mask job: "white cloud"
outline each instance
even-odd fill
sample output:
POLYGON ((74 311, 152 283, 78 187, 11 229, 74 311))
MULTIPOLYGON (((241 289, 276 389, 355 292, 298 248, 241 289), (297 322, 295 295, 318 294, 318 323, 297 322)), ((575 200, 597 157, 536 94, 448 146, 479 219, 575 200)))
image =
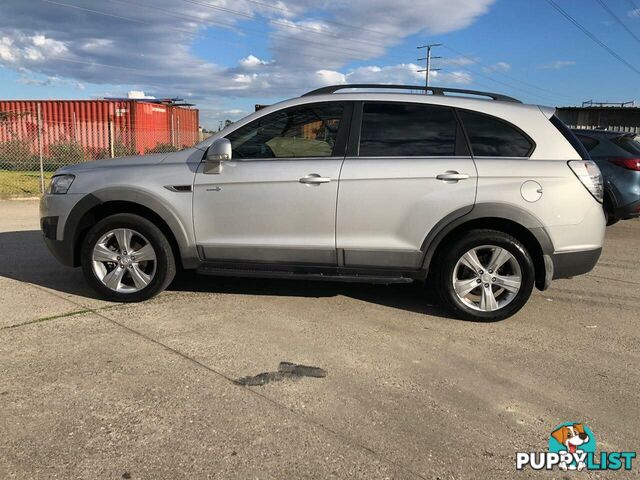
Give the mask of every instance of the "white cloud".
POLYGON ((330 85, 341 84, 346 83, 346 75, 340 72, 329 70, 319 70, 315 72, 317 79, 317 83, 321 84, 330 85))
POLYGON ((459 66, 461 67, 471 65, 478 63, 479 59, 472 58, 468 57, 451 57, 449 58, 443 58, 437 60, 438 66, 459 66))
POLYGON ((511 65, 506 62, 502 61, 500 62, 494 63, 494 64, 483 67, 483 71, 486 73, 499 72, 507 72, 511 69, 511 65))
MULTIPOLYGON (((343 73, 337 71, 323 70, 316 72, 318 85, 357 83, 398 84, 409 84, 422 85, 424 82, 424 73, 418 72, 421 66, 411 63, 386 66, 382 66, 372 65, 355 68, 343 73)), ((432 84, 438 86, 449 86, 452 84, 466 84, 471 83, 472 79, 470 74, 465 72, 453 72, 431 71, 432 84)))
POLYGON ((0 60, 6 62, 15 62, 16 56, 12 47, 13 43, 12 39, 3 36, 0 40, 0 60))
POLYGON ((67 47, 63 42, 48 38, 44 35, 40 34, 28 36, 21 32, 11 35, 4 36, 0 41, 0 60, 11 62, 26 64, 32 62, 39 62, 48 57, 62 54, 67 51, 67 47))
POLYGON ((251 54, 246 57, 240 60, 239 64, 243 67, 248 69, 264 65, 267 65, 269 62, 262 60, 255 56, 251 54))
POLYGON ((574 65, 577 63, 574 61, 557 60, 546 64, 538 65, 538 67, 536 68, 543 69, 559 69, 574 65))
MULTIPOLYGON (((464 28, 486 12, 495 0, 353 0, 346 2, 335 0, 279 0, 266 6, 253 2, 224 0, 188 10, 180 0, 154 0, 154 9, 129 4, 125 10, 118 0, 92 4, 91 8, 114 16, 110 17, 85 10, 81 1, 75 9, 48 3, 38 4, 38 8, 23 0, 3 0, 0 18, 0 65, 27 73, 27 78, 52 77, 69 79, 80 85, 123 85, 123 93, 130 89, 147 91, 158 97, 193 95, 189 98, 202 109, 219 114, 231 109, 234 98, 274 98, 291 97, 316 86, 352 81, 401 82, 422 82, 414 64, 378 66, 374 59, 412 34, 436 35, 464 28), (249 37, 268 46, 269 56, 249 54, 234 65, 219 65, 198 57, 192 48, 195 41, 208 28, 227 29, 216 49, 247 44, 249 37), (267 33, 261 38, 255 32, 255 23, 246 29, 244 21, 265 18, 267 33), (370 64, 353 69, 344 68, 353 60, 370 64), (219 109, 208 108, 212 104, 220 105, 219 109)), ((434 75, 434 81, 450 83, 467 83, 471 80, 466 72, 442 72, 434 75)), ((448 66, 465 66, 469 61, 460 58, 443 61, 448 66)))

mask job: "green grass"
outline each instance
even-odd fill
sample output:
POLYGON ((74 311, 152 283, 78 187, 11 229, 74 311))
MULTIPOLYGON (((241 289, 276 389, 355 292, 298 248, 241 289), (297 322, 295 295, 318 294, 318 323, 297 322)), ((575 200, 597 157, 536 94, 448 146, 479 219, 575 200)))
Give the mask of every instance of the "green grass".
MULTIPOLYGON (((18 171, 0 170, 0 195, 7 196, 36 196, 41 194, 40 181, 40 171, 18 171)), ((53 173, 51 172, 45 172, 45 189, 53 173)))

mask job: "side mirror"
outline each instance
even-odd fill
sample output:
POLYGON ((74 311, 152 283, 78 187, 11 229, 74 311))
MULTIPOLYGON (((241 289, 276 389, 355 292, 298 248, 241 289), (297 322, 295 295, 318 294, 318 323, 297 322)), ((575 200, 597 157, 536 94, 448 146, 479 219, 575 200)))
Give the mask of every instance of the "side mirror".
POLYGON ((206 174, 220 174, 222 170, 222 162, 230 160, 232 157, 232 149, 231 142, 225 138, 219 138, 213 142, 211 146, 207 150, 203 172, 206 174))

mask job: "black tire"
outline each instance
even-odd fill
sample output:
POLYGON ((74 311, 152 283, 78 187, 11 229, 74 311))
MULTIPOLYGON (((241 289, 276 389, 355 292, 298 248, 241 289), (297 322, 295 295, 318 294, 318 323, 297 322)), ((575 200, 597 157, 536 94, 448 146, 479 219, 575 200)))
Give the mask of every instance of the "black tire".
POLYGON ((611 199, 611 195, 606 191, 604 198, 603 208, 604 210, 606 221, 606 225, 609 226, 613 225, 619 222, 620 218, 615 216, 614 211, 613 204, 611 199))
POLYGON ((535 281, 535 270, 532 258, 522 243, 512 236, 503 232, 494 230, 472 230, 453 242, 440 256, 434 278, 438 295, 441 301, 454 316, 465 320, 483 322, 491 322, 505 319, 513 315, 523 307, 531 295, 535 281), (455 266, 464 254, 474 248, 486 245, 491 245, 503 248, 509 252, 516 260, 520 269, 521 279, 520 289, 510 302, 503 307, 492 311, 483 311, 472 308, 461 301, 454 289, 453 278, 455 266))
POLYGON ((621 218, 616 217, 612 212, 605 207, 606 226, 611 226, 619 222, 621 218))
POLYGON ((149 299, 166 289, 172 281, 176 273, 176 263, 170 243, 160 229, 148 220, 138 215, 126 214, 117 214, 104 218, 91 228, 83 240, 81 247, 81 264, 83 273, 89 285, 105 299, 118 302, 137 302, 149 299), (153 277, 147 286, 135 292, 118 292, 107 287, 96 275, 93 270, 92 263, 93 248, 103 235, 110 231, 119 228, 126 228, 136 231, 145 237, 151 245, 156 257, 155 272, 153 277))

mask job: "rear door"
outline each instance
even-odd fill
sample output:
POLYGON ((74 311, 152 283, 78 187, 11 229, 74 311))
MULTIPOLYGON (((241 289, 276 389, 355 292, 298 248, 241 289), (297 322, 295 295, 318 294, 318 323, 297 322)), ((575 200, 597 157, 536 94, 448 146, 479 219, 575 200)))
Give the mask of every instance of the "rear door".
POLYGON ((418 103, 384 102, 365 102, 356 106, 348 155, 343 165, 340 177, 336 234, 339 262, 347 267, 370 267, 415 269, 420 268, 423 256, 421 248, 427 235, 438 222, 448 217, 452 219, 470 212, 475 202, 477 177, 475 165, 470 155, 462 129, 452 108, 418 103))

